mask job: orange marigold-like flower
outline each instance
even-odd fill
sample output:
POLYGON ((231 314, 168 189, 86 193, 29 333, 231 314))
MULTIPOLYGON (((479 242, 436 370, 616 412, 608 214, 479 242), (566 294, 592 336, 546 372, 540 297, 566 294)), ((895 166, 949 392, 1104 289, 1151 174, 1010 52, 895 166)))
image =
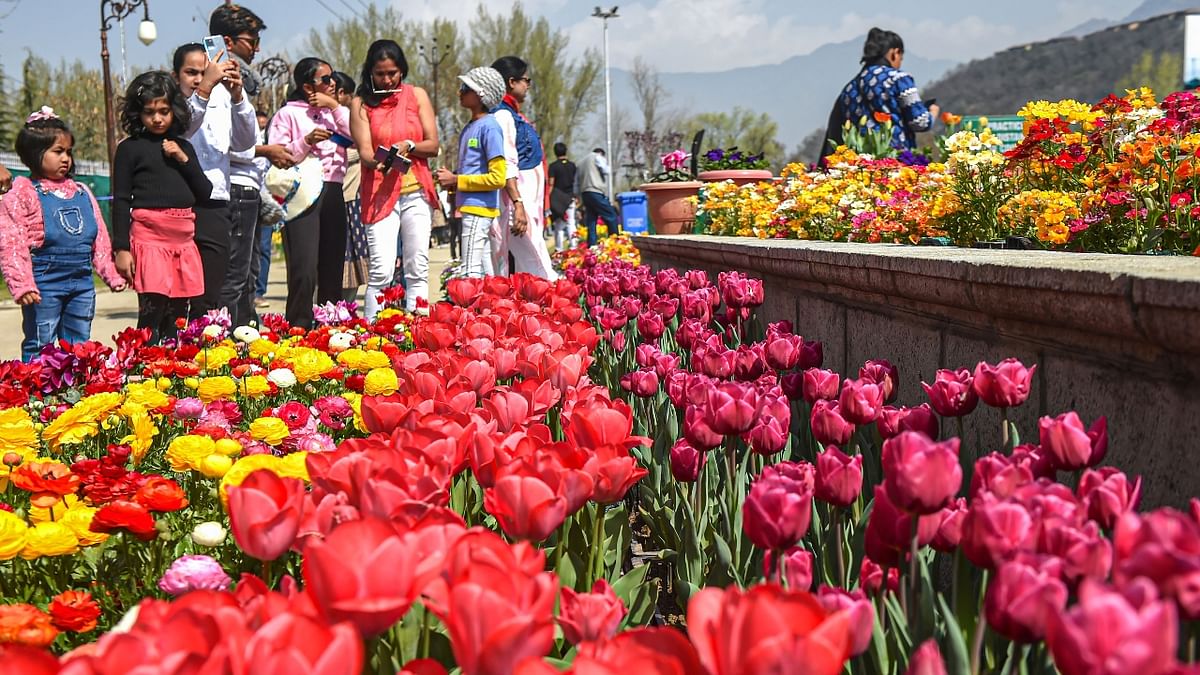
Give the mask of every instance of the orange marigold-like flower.
POLYGON ((22 603, 9 605, 0 605, 0 643, 14 643, 43 648, 49 646, 57 636, 58 632, 52 624, 50 616, 33 605, 22 603))
POLYGON ((31 502, 34 506, 48 509, 66 495, 73 494, 79 489, 80 477, 72 472, 68 466, 57 462, 27 462, 11 472, 12 485, 32 493, 31 502))
POLYGON ((61 593, 53 598, 48 607, 53 625, 60 630, 81 633, 91 631, 96 627, 101 611, 100 607, 88 592, 84 591, 69 590, 61 593))
POLYGON ((891 121, 891 116, 889 113, 880 111, 873 112, 873 117, 875 121, 882 124, 891 121))

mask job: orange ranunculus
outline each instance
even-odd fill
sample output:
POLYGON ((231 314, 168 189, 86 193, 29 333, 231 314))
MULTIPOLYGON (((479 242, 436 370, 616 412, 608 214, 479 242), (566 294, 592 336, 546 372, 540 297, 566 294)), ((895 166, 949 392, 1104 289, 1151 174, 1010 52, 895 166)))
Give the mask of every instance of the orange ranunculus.
POLYGON ((892 121, 892 117, 889 113, 881 111, 876 111, 871 114, 877 123, 884 124, 892 121))
POLYGON ((0 643, 14 643, 37 647, 47 647, 54 641, 59 631, 52 625, 50 616, 33 605, 23 603, 7 605, 0 605, 0 643))
POLYGON ((81 633, 91 631, 96 627, 98 618, 101 612, 100 608, 89 592, 83 591, 68 590, 61 593, 53 598, 48 607, 53 625, 60 630, 81 633))
POLYGON ((101 533, 111 533, 115 531, 125 530, 145 541, 153 540, 158 534, 153 517, 147 508, 136 502, 125 500, 115 500, 103 506, 92 516, 91 531, 101 533))
POLYGON ((134 495, 134 501, 144 506, 149 510, 155 512, 171 512, 181 510, 187 506, 188 502, 181 487, 173 480, 159 476, 155 476, 146 480, 134 495))
POLYGON ((56 462, 35 462, 26 462, 11 473, 11 482, 17 487, 32 493, 31 503, 41 508, 49 508, 58 502, 62 497, 76 492, 80 484, 80 477, 73 473, 67 465, 56 462))
POLYGON ((847 611, 828 613, 813 596, 804 591, 786 590, 774 584, 762 584, 745 590, 733 586, 728 589, 706 588, 691 597, 687 612, 689 635, 707 671, 712 675, 724 675, 743 672, 790 672, 799 675, 836 675, 842 671, 850 650, 851 614, 847 611))

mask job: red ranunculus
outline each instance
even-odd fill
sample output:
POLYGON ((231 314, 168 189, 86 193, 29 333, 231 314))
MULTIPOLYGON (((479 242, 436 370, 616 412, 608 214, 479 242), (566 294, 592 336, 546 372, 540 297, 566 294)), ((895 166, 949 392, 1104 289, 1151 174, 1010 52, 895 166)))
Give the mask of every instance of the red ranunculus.
POLYGON ((91 631, 96 627, 101 611, 99 606, 88 592, 83 591, 67 590, 54 597, 49 604, 48 609, 53 625, 60 630, 81 633, 91 631))
POLYGON ((94 514, 90 528, 93 532, 110 533, 115 531, 124 530, 145 541, 153 540, 157 535, 154 518, 146 508, 138 503, 125 500, 115 500, 103 506, 94 514))
POLYGON ((181 487, 175 481, 159 476, 150 476, 141 486, 134 495, 134 501, 155 512, 171 512, 181 510, 187 506, 188 502, 181 487))

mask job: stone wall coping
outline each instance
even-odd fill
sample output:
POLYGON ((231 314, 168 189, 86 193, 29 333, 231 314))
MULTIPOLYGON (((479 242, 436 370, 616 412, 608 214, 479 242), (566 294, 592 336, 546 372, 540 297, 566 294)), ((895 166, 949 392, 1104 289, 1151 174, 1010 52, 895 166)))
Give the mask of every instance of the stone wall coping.
POLYGON ((1123 255, 938 247, 725 237, 705 235, 655 236, 633 236, 634 243, 648 258, 695 262, 704 267, 740 270, 752 276, 769 275, 796 281, 808 292, 872 306, 891 305, 931 316, 960 318, 966 311, 978 317, 966 322, 1010 331, 1014 320, 1027 326, 1040 325, 1057 333, 1068 331, 1148 345, 1168 353, 1200 354, 1200 258, 1184 256, 1123 255))

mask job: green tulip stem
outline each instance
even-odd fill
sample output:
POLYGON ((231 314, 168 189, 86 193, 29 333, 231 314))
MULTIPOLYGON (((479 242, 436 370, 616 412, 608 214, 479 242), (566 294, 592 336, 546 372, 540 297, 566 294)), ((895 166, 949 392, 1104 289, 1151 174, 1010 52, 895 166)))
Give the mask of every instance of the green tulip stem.
POLYGON ((271 587, 271 560, 262 560, 262 579, 269 589, 271 587))
POLYGON ((840 584, 841 588, 848 588, 847 572, 845 563, 843 547, 843 528, 841 522, 841 509, 838 507, 834 507, 830 509, 831 515, 831 525, 834 535, 834 541, 837 565, 840 584))
POLYGON ((913 634, 917 633, 916 627, 919 627, 920 611, 918 596, 920 588, 919 581, 919 560, 918 556, 919 546, 919 516, 915 514, 911 517, 912 532, 910 556, 909 583, 909 597, 912 614, 908 619, 913 627, 913 634))
POLYGON ((1008 449, 1010 434, 1008 418, 1008 408, 1000 408, 1002 419, 1002 447, 1007 451, 1008 449))
POLYGON ((421 619, 421 633, 420 658, 428 658, 430 651, 430 639, 431 629, 429 623, 429 609, 422 604, 421 609, 422 618, 421 619))
MULTIPOLYGON (((970 671, 972 675, 979 675, 981 662, 982 648, 987 627, 986 617, 980 615, 973 639, 970 661, 971 667, 970 671)), ((985 569, 983 583, 983 587, 986 587, 987 577, 987 572, 985 569)))
POLYGON ((596 571, 596 566, 603 567, 603 558, 601 555, 598 562, 596 559, 601 548, 601 539, 603 536, 603 525, 604 515, 603 506, 599 504, 595 504, 593 536, 590 545, 588 571, 585 576, 586 582, 586 586, 581 590, 588 593, 600 575, 596 571))

